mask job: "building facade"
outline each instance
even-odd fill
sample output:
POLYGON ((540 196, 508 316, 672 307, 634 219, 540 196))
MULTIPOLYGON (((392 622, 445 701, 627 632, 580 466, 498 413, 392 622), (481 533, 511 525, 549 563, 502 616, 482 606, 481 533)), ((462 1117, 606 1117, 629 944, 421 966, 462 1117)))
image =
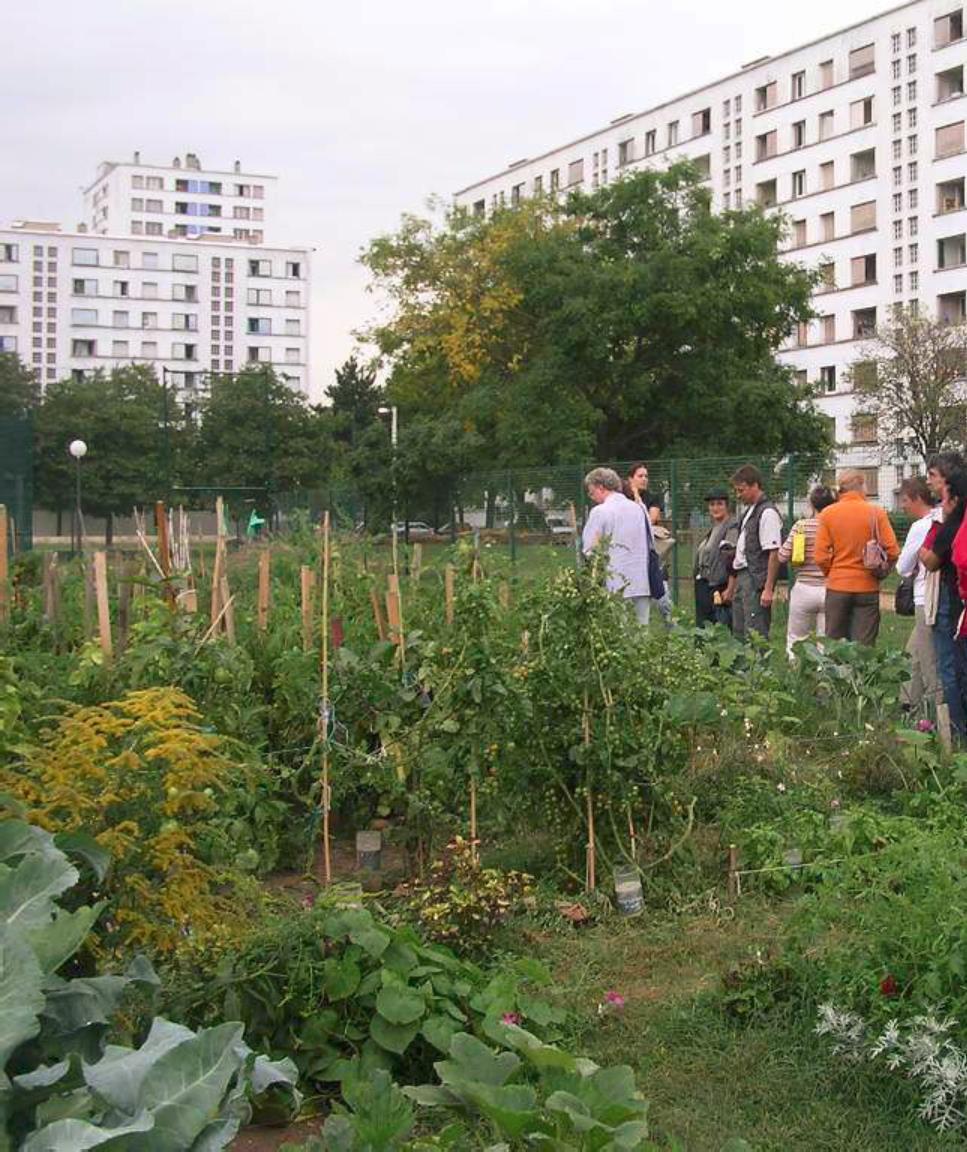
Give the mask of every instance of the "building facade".
POLYGON ((237 372, 252 362, 271 364, 293 389, 308 392, 310 249, 271 247, 262 242, 275 178, 203 171, 190 154, 183 163, 164 168, 135 164, 102 164, 97 179, 84 193, 89 220, 72 232, 52 223, 21 221, 0 230, 0 351, 16 353, 45 386, 56 380, 131 364, 148 364, 188 401, 204 387, 212 374, 237 372), (184 204, 221 208, 220 213, 181 212, 184 204), (234 215, 240 207, 260 210, 258 218, 234 215))
POLYGON ((956 321, 967 317, 967 229, 964 68, 967 60, 963 7, 944 0, 915 0, 805 46, 751 63, 732 75, 639 114, 621 116, 602 129, 459 190, 455 202, 480 215, 533 194, 599 186, 634 171, 687 158, 708 178, 715 207, 724 211, 754 203, 785 214, 789 222, 782 255, 819 272, 821 279, 813 303, 818 318, 791 335, 778 357, 818 390, 820 408, 831 419, 842 459, 867 469, 869 486, 889 505, 903 475, 917 468, 901 446, 879 444, 876 427, 858 408, 852 393, 852 378, 866 370, 872 332, 899 307, 956 321))

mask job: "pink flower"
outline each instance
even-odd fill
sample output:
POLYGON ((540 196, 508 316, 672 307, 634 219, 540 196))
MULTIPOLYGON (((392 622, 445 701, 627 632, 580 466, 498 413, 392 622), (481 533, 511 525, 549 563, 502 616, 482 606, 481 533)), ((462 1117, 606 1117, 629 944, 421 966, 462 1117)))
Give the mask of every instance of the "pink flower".
POLYGON ((315 901, 315 894, 309 893, 302 897, 301 905, 305 909, 310 910, 314 907, 315 901))
POLYGON ((519 1026, 521 1022, 521 1018, 519 1014, 514 1012, 508 1012, 503 1014, 501 1019, 503 1024, 510 1025, 519 1026))
POLYGON ((889 998, 893 998, 899 995, 899 987, 895 977, 891 974, 887 974, 880 982, 879 986, 882 996, 889 998))
POLYGON ((923 733, 931 733, 935 731, 935 725, 928 719, 922 718, 917 721, 915 726, 917 731, 923 733))
POLYGON ((625 998, 620 994, 612 990, 605 993, 604 1001, 607 1006, 616 1011, 622 1010, 625 1006, 625 998))

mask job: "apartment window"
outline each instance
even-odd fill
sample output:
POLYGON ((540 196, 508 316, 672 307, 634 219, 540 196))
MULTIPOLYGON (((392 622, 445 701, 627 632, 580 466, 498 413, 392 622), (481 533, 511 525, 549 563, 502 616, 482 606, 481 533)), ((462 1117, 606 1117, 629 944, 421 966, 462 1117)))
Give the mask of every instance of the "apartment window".
POLYGON ((145 329, 152 329, 158 327, 158 314, 154 312, 142 312, 141 317, 141 327, 145 329))
POLYGON ((758 204, 762 207, 770 207, 775 205, 777 201, 776 179, 771 180, 762 182, 756 185, 756 199, 758 204))
POLYGON ((907 174, 908 182, 915 183, 918 178, 918 165, 915 160, 907 165, 907 174))
POLYGON ((711 112, 710 108, 706 108, 692 114, 692 137, 705 135, 711 132, 711 112))
POLYGON ((128 269, 130 266, 130 254, 126 251, 119 251, 115 250, 113 254, 113 262, 115 267, 128 269))
POLYGON ((908 206, 912 211, 918 207, 918 189, 914 188, 909 190, 908 195, 908 206))
POLYGON ((729 120, 731 116, 731 100, 726 98, 723 102, 723 120, 729 120))
POLYGON ((913 292, 917 291, 919 286, 919 275, 917 271, 911 271, 909 274, 909 290, 913 292))
POLYGON ((271 362, 271 349, 265 346, 247 346, 247 358, 249 362, 271 362))
POLYGON ((130 201, 130 210, 133 212, 144 212, 144 202, 143 198, 137 197, 132 197, 130 201))
POLYGON ((740 183, 742 179, 742 165, 736 165, 734 169, 734 178, 736 183, 740 183))
MULTIPOLYGON (((645 133, 645 156, 653 155, 657 148, 657 132, 654 128, 645 133)), ((633 158, 633 140, 625 142, 630 146, 627 159, 633 158)))
POLYGON ((158 282, 143 281, 141 287, 141 294, 143 298, 152 299, 158 299, 158 282))
POLYGON ((145 179, 145 187, 149 190, 159 190, 163 189, 163 178, 158 176, 147 176, 145 179))
POLYGON ((876 307, 854 310, 852 314, 853 339, 865 339, 870 338, 875 334, 876 326, 876 307))
POLYGON ((99 262, 98 257, 98 252, 96 249, 74 248, 72 251, 72 262, 74 265, 89 266, 97 266, 99 262))
POLYGON ((175 253, 172 257, 172 270, 184 272, 198 272, 198 256, 179 253, 175 253))
POLYGON ((112 343, 112 356, 126 358, 129 354, 129 341, 114 340, 112 343))
POLYGON ((146 199, 144 210, 146 213, 159 214, 163 212, 163 201, 156 199, 146 199))
POLYGON ((731 163, 731 147, 727 145, 723 149, 723 164, 727 166, 731 163))
MULTIPOLYGON (((97 296, 98 292, 98 285, 96 280, 73 279, 72 284, 72 292, 74 295, 87 296, 97 296)), ((0 287, 2 287, 2 281, 4 278, 0 277, 0 287)))
POLYGON ((832 87, 834 83, 834 60, 827 60, 819 63, 819 88, 822 90, 832 87))
POLYGON ((835 275, 835 263, 832 261, 825 261, 819 265, 818 269, 819 275, 819 282, 822 288, 827 291, 834 290, 836 286, 835 275))
POLYGON ((827 392, 835 392, 836 388, 836 365, 821 366, 819 377, 822 388, 827 392))
POLYGON ((820 226, 820 236, 822 241, 830 241, 835 239, 835 214, 832 212, 820 214, 819 220, 820 226))
POLYGON ((285 266, 285 274, 286 278, 302 279, 301 268, 301 262, 297 261, 288 261, 285 266))
POLYGON ((161 236, 163 232, 163 225, 159 222, 155 222, 149 221, 145 223, 145 234, 153 236, 161 236))
POLYGON ((284 354, 284 362, 290 364, 297 364, 300 360, 300 353, 298 347, 286 347, 284 354))
POLYGON ((892 158, 895 162, 902 158, 902 142, 899 138, 892 141, 892 158))
POLYGON ((902 102, 902 86, 895 86, 892 90, 892 98, 893 106, 896 107, 900 106, 902 102))
POLYGON ((892 179, 894 187, 902 185, 902 166, 895 166, 892 170, 892 179))
POLYGON ((158 259, 159 261, 158 253, 154 252, 143 252, 141 255, 141 265, 142 269, 157 269, 159 266, 158 259))
POLYGON ((907 56, 907 73, 912 74, 916 72, 917 68, 917 56, 915 53, 907 56))
POLYGON ((918 138, 915 134, 907 138, 907 147, 908 155, 916 155, 918 151, 918 138))
MULTIPOLYGON (((543 192, 543 177, 539 175, 534 177, 533 182, 533 196, 541 196, 543 192)), ((485 208, 485 203, 482 199, 474 204, 474 215, 483 217, 485 208)))
POLYGON ((963 39, 963 12, 961 8, 956 10, 934 21, 934 45, 939 48, 963 39))
POLYGON ((868 97, 855 101, 850 104, 850 127, 855 129, 872 124, 874 119, 873 110, 874 105, 873 97, 868 97))
MULTIPOLYGON (((877 444, 877 422, 875 414, 863 413, 855 413, 852 417, 851 423, 852 429, 852 442, 858 444, 877 444)), ((854 382, 855 380, 855 368, 854 370, 854 382)))
POLYGON ((125 328, 129 327, 129 322, 130 314, 126 311, 112 311, 112 326, 116 328, 125 328))
POLYGON ((198 290, 196 285, 192 284, 173 283, 172 288, 172 300, 196 303, 198 299, 198 290))
POLYGON ((851 283, 852 287, 876 283, 876 254, 870 254, 851 258, 851 283))
POLYGON ((908 102, 914 102, 917 98, 917 84, 915 80, 909 82, 907 86, 907 98, 908 102))
POLYGON ((285 293, 285 305, 288 307, 301 307, 301 296, 299 291, 295 290, 287 290, 285 293))
POLYGON ((902 193, 893 193, 893 210, 896 214, 903 210, 903 202, 902 193))
POLYGON ((893 261, 894 267, 902 267, 903 263, 904 252, 903 247, 899 246, 894 248, 893 253, 893 261))
POLYGON ((554 192, 558 191, 560 184, 560 174, 559 169, 552 169, 549 177, 550 181, 550 191, 554 192))
POLYGON ((904 282, 902 273, 900 274, 895 274, 893 278, 894 284, 894 292, 898 294, 902 293, 904 289, 904 282))
POLYGON ((301 335, 301 323, 299 319, 286 319, 284 322, 284 335, 297 336, 301 335))
MULTIPOLYGON (((582 183, 584 178, 584 158, 569 162, 568 169, 568 185, 573 186, 582 183)), ((287 276, 292 274, 287 271, 287 276)))
POLYGON ((756 137, 756 157, 757 161, 761 161, 776 155, 777 149, 777 133, 774 129, 773 131, 760 135, 756 137))
POLYGON ((2 274, 0 277, 0 292, 16 292, 18 289, 18 275, 2 274))
POLYGON ((71 323, 77 325, 97 325, 98 321, 98 313, 96 309, 91 309, 71 308, 71 323))
POLYGON ((743 129, 742 119, 741 118, 734 120, 734 137, 737 139, 741 137, 743 129))
POLYGON ((965 244, 965 235, 963 234, 948 236, 937 241, 937 266, 941 269, 963 266, 967 261, 967 244, 965 244))
POLYGON ((892 130, 894 134, 899 134, 902 130, 902 113, 898 112, 892 115, 892 130))
POLYGON ((793 149, 799 149, 805 146, 806 140, 806 121, 799 121, 792 124, 792 145, 793 149))
POLYGON ((113 281, 113 294, 118 297, 125 297, 129 296, 129 289, 130 285, 128 281, 113 281))
POLYGON ((937 185, 937 213, 942 214, 962 210, 965 205, 965 178, 962 177, 944 182, 937 185))
POLYGON ((150 359, 158 356, 158 346, 157 342, 151 341, 141 343, 141 357, 150 359))
POLYGON ((962 323, 967 317, 967 293, 961 291, 942 294, 937 297, 937 311, 939 320, 945 324, 962 323))
POLYGON ((873 43, 850 51, 849 57, 849 72, 850 80, 875 72, 875 52, 873 43))
POLYGON ((936 101, 941 102, 964 95, 964 70, 962 65, 957 66, 936 74, 936 101))
POLYGON ((819 117, 819 137, 820 141, 826 140, 832 136, 834 132, 834 113, 831 109, 821 113, 819 117))
POLYGON ((834 161, 829 161, 820 165, 820 189, 827 190, 834 187, 834 161))
POLYGON ((875 176, 875 149, 871 148, 852 154, 850 158, 850 175, 853 182, 869 179, 875 176))
POLYGON ((903 236, 903 221, 898 219, 893 221, 893 237, 894 241, 901 240, 903 236))
POLYGON ((71 356, 78 358, 87 358, 96 356, 96 341, 87 339, 74 339, 71 343, 71 356))
POLYGON ((907 112, 908 128, 912 130, 917 127, 917 108, 909 108, 907 112))
POLYGON ((669 123, 667 127, 667 146, 672 147, 677 146, 679 141, 679 123, 677 120, 669 123))
POLYGON ((270 289, 249 288, 247 291, 247 303, 251 305, 271 305, 272 301, 272 293, 270 289))
POLYGON ((737 142, 734 147, 735 158, 737 161, 742 159, 743 150, 741 142, 737 142))
POLYGON ((908 235, 915 238, 918 234, 918 217, 910 217, 908 220, 908 235))
POLYGON ((835 316, 830 314, 819 317, 819 321, 821 337, 821 343, 828 344, 835 343, 836 336, 835 329, 835 316))
POLYGON ((17 321, 17 311, 16 307, 9 305, 0 306, 0 323, 7 324, 15 324, 17 321))
POLYGON ((891 50, 894 55, 901 51, 901 33, 893 33, 891 37, 891 50))
POLYGON ((851 215, 851 232, 855 233, 868 231, 876 228, 876 201, 872 200, 852 206, 850 211, 851 215))
POLYGON ((916 27, 911 27, 907 29, 907 47, 910 48, 915 47, 917 42, 917 31, 916 27))
POLYGON ((891 76, 893 80, 900 80, 902 73, 902 67, 900 59, 894 59, 891 64, 891 76))
POLYGON ((755 111, 760 112, 772 107, 777 103, 777 85, 774 81, 770 83, 759 87, 755 91, 755 111))
POLYGON ((131 179, 131 184, 132 188, 140 189, 144 189, 144 178, 140 175, 133 175, 131 179))
POLYGON ((806 76, 805 71, 800 71, 793 74, 791 78, 791 100, 795 101, 804 98, 806 94, 806 76))
POLYGON ((272 330, 271 319, 267 318, 249 317, 247 321, 247 333, 254 334, 270 335, 272 330))
POLYGON ((171 325, 173 329, 178 330, 197 331, 197 315, 191 314, 173 313, 171 319, 171 325))
POLYGON ((197 344, 173 343, 171 346, 171 354, 173 359, 186 360, 197 360, 197 344))

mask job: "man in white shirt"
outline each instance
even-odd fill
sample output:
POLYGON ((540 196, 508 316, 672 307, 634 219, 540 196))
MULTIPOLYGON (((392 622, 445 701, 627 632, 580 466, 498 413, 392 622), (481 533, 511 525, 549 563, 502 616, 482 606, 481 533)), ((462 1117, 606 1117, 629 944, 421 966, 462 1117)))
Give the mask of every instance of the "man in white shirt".
POLYGON ((932 524, 941 518, 941 510, 934 506, 930 489, 926 481, 919 476, 903 480, 900 489, 900 503, 904 514, 914 519, 907 535, 897 563, 897 573, 904 578, 913 578, 915 621, 906 649, 911 659, 911 678, 901 689, 901 701, 908 710, 913 711, 925 705, 935 714, 936 706, 942 698, 936 662, 932 631, 925 614, 925 593, 928 574, 918 556, 932 524))
POLYGON ((630 605, 641 623, 648 624, 650 617, 650 591, 648 575, 648 564, 651 545, 651 527, 649 519, 638 505, 623 494, 621 480, 616 472, 607 468, 595 468, 585 477, 585 487, 595 506, 590 512, 583 533, 583 550, 587 555, 600 545, 607 548, 608 556, 607 586, 610 591, 621 594, 630 605))
POLYGON ((733 632, 737 638, 746 639, 753 631, 768 639, 770 630, 775 584, 778 573, 778 550, 782 543, 782 519, 778 511, 764 494, 762 473, 754 465, 744 465, 733 475, 732 482, 737 498, 747 509, 740 521, 739 534, 732 566, 733 574, 723 596, 724 601, 733 605, 733 632))

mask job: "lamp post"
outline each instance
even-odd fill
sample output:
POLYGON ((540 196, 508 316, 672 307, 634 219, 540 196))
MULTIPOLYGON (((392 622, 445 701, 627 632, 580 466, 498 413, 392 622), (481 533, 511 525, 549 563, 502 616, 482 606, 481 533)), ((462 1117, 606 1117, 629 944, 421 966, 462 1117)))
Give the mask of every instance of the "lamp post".
POLYGON ((75 494, 74 527, 72 534, 72 555, 79 553, 82 547, 82 512, 81 489, 81 461, 88 451, 87 445, 82 439, 75 439, 70 444, 68 449, 69 453, 75 460, 75 494))
POLYGON ((383 406, 378 408, 378 414, 383 415, 389 414, 391 419, 390 423, 391 445, 392 452, 391 461, 392 496, 392 528, 394 548, 397 530, 397 457, 398 435, 398 407, 394 405, 389 407, 383 406))
POLYGON ((170 505, 171 493, 170 446, 169 417, 169 370, 166 366, 162 366, 163 406, 163 451, 165 482, 165 502, 170 505))

